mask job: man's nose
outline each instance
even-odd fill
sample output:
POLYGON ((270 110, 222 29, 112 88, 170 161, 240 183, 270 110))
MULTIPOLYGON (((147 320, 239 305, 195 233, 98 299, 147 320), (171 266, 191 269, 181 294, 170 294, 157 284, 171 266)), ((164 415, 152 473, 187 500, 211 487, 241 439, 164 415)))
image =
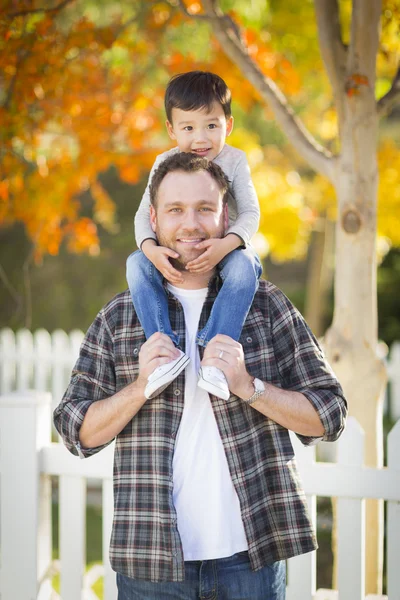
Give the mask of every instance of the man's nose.
POLYGON ((193 230, 198 228, 198 216, 197 211, 188 209, 190 210, 185 211, 182 227, 188 230, 193 230))

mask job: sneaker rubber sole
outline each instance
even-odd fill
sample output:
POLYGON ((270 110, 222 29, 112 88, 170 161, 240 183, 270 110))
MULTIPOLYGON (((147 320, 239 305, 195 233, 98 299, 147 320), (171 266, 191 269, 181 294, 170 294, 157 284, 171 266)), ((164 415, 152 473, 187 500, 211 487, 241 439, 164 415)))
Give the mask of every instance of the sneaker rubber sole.
POLYGON ((201 366, 199 372, 198 386, 206 391, 211 394, 220 398, 227 401, 230 397, 230 393, 228 388, 224 389, 221 385, 221 387, 204 378, 203 371, 201 366))
POLYGON ((168 372, 162 374, 157 378, 152 381, 148 382, 145 389, 145 398, 150 399, 161 393, 184 369, 190 361, 190 358, 183 353, 182 356, 168 372))

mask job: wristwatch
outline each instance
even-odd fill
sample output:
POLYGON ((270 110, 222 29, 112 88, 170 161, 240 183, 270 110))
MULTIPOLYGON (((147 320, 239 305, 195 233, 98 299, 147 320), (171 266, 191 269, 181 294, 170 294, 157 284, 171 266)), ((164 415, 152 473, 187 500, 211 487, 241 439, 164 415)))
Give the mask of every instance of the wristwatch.
POLYGON ((259 379, 254 377, 253 382, 255 392, 247 399, 243 399, 243 402, 249 405, 253 403, 263 394, 265 390, 265 386, 263 382, 259 379))

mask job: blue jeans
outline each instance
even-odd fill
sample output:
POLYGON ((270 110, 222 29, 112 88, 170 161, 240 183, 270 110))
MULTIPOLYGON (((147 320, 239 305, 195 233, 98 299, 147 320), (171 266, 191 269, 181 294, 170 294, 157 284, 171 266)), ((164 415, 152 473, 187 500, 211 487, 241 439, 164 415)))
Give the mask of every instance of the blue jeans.
MULTIPOLYGON (((238 342, 246 318, 258 287, 258 282, 262 272, 261 261, 250 246, 245 249, 235 250, 228 254, 220 263, 220 273, 223 283, 212 308, 210 316, 203 330, 199 331, 196 342, 200 345, 205 347, 212 338, 219 333, 224 334, 238 342)), ((127 279, 135 310, 142 326, 147 340, 154 333, 158 331, 167 334, 176 346, 179 346, 179 336, 172 330, 169 317, 167 297, 163 285, 163 278, 161 274, 140 250, 129 255, 127 262, 127 279)))
POLYGON ((155 583, 144 581, 138 581, 117 573, 118 600, 285 600, 286 586, 286 570, 285 561, 278 561, 256 571, 251 570, 247 552, 241 552, 230 557, 214 560, 185 562, 185 582, 169 582, 155 583))

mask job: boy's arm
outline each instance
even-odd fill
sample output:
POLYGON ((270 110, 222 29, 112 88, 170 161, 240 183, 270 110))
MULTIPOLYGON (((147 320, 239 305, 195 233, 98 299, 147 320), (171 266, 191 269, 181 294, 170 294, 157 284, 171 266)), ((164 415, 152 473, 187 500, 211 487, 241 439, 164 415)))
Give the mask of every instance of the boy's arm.
POLYGON ((245 154, 241 152, 235 169, 232 177, 231 186, 236 203, 237 211, 237 216, 236 220, 228 230, 227 234, 234 234, 243 240, 244 244, 248 244, 251 238, 258 230, 260 218, 260 208, 256 192, 253 184, 249 165, 245 154))
MULTIPOLYGON (((231 188, 236 203, 237 215, 235 222, 228 230, 224 238, 220 239, 212 239, 206 240, 195 247, 199 249, 204 249, 204 253, 194 260, 187 264, 187 269, 193 273, 202 273, 217 265, 224 257, 232 251, 248 243, 253 235, 257 232, 259 224, 260 214, 260 210, 257 195, 251 177, 250 169, 244 152, 240 152, 232 175, 231 188)), ((223 170, 225 165, 221 162, 219 165, 223 170)))

